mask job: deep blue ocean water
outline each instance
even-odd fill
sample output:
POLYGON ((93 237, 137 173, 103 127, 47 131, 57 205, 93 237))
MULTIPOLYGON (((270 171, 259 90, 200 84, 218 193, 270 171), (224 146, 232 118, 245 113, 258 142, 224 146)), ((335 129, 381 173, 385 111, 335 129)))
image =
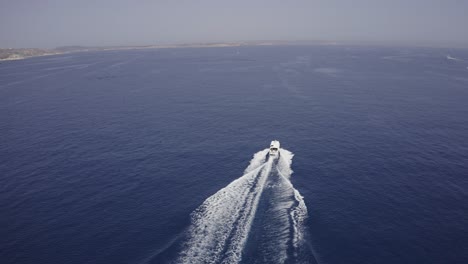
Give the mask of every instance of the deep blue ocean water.
MULTIPOLYGON (((191 48, 89 52, 40 57, 0 63, 0 263, 48 264, 201 262, 190 253, 198 246, 214 242, 208 234, 187 235, 197 228, 240 230, 247 241, 240 246, 242 263, 268 263, 270 254, 285 255, 287 263, 468 263, 468 50, 339 46, 264 46, 259 47, 191 48), (279 193, 272 181, 281 178, 280 172, 242 177, 235 185, 228 185, 243 175, 254 154, 267 148, 272 139, 279 139, 283 148, 293 153, 289 189, 279 193), (293 188, 302 194, 307 210, 301 241, 305 253, 297 257, 291 248, 292 226, 277 229, 273 222, 279 220, 289 221, 280 204, 289 203, 293 188), (253 220, 230 222, 222 218, 231 216, 228 210, 247 210, 253 220), (266 182, 261 192, 247 191, 247 177, 266 182), (208 199, 199 223, 194 223, 193 212, 208 199), (208 197, 218 197, 220 189, 230 195, 211 204, 208 197), (242 208, 232 207, 235 201, 244 203, 242 208), (287 244, 287 248, 276 246, 279 242, 287 244)), ((200 252, 227 262, 232 240, 216 256, 211 245, 200 252)))

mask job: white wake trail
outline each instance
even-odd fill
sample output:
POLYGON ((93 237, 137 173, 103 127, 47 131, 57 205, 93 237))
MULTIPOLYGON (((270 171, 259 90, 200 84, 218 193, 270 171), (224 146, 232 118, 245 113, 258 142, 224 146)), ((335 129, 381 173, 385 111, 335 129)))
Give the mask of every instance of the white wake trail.
POLYGON ((254 262, 259 263, 312 263, 313 254, 303 254, 308 250, 305 243, 305 221, 307 217, 307 208, 302 197, 289 180, 293 172, 291 168, 292 161, 294 154, 282 148, 279 157, 268 179, 255 225, 255 231, 257 234, 253 236, 247 250, 248 259, 244 263, 254 262))
POLYGON ((268 149, 265 149, 254 154, 254 155, 251 161, 250 162, 249 166, 245 169, 244 174, 244 175, 259 167, 265 163, 267 155, 269 151, 268 149))
POLYGON ((464 60, 454 57, 453 57, 449 55, 447 55, 446 58, 447 60, 458 61, 462 61, 464 60))
POLYGON ((253 192, 254 197, 248 200, 244 205, 244 210, 243 210, 236 226, 236 232, 234 232, 233 236, 229 244, 222 263, 237 263, 241 261, 242 255, 242 250, 244 249, 258 206, 261 195, 263 191, 266 180, 271 170, 272 161, 270 159, 268 162, 260 173, 258 183, 254 188, 256 189, 253 192))
POLYGON ((175 263, 267 263, 302 262, 298 256, 304 246, 304 222, 307 216, 307 208, 302 197, 289 180, 293 172, 291 166, 293 153, 281 148, 279 157, 270 157, 267 161, 268 149, 256 153, 242 176, 231 183, 204 201, 202 205, 192 213, 191 225, 188 231, 187 238, 175 263))
POLYGON ((282 150, 282 158, 278 163, 278 170, 279 174, 284 178, 287 185, 294 190, 294 198, 297 203, 297 205, 291 209, 290 214, 291 218, 293 222, 294 232, 293 244, 295 248, 300 247, 300 243, 302 243, 304 239, 304 223, 308 215, 307 208, 302 195, 297 191, 289 180, 293 172, 291 169, 292 159, 294 154, 286 150, 282 150))
MULTIPOLYGON (((281 154, 281 158, 278 162, 278 172, 279 176, 283 179, 282 184, 286 185, 286 189, 293 190, 295 199, 298 203, 298 196, 302 201, 302 197, 299 193, 293 186, 289 179, 290 179, 291 175, 293 172, 291 168, 292 161, 294 154, 286 150, 282 150, 281 154)), ((291 218, 293 230, 293 241, 292 241, 294 248, 297 248, 300 240, 302 228, 298 227, 303 223, 299 219, 299 214, 296 214, 296 212, 300 207, 301 209, 305 208, 305 212, 307 216, 307 208, 305 207, 305 203, 300 203, 296 206, 293 205, 288 208, 292 208, 289 213, 291 218)))
POLYGON ((177 263, 218 263, 222 261, 225 263, 237 263, 240 259, 242 250, 249 231, 259 198, 263 189, 263 184, 271 169, 271 162, 265 162, 267 150, 263 150, 255 154, 246 171, 247 173, 216 193, 210 197, 198 208, 192 214, 192 224, 189 230, 188 239, 184 246, 177 263))

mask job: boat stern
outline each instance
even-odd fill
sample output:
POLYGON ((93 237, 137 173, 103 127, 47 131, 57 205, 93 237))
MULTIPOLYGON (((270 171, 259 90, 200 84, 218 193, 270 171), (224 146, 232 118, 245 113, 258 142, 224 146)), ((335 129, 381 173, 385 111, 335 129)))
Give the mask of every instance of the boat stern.
POLYGON ((275 156, 279 155, 279 151, 280 145, 279 141, 275 140, 273 140, 270 145, 269 154, 271 156, 275 156))

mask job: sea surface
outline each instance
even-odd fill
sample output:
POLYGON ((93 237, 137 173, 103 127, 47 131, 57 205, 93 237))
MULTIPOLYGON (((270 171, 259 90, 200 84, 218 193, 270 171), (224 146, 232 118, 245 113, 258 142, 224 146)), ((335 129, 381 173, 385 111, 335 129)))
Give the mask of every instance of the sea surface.
POLYGON ((86 52, 30 58, 25 60, 0 62, 0 264, 32 264, 279 263, 355 264, 452 263, 468 264, 468 50, 394 47, 345 46, 244 46, 240 47, 156 49, 86 52), (274 138, 281 142, 280 157, 268 157, 267 149, 274 138))

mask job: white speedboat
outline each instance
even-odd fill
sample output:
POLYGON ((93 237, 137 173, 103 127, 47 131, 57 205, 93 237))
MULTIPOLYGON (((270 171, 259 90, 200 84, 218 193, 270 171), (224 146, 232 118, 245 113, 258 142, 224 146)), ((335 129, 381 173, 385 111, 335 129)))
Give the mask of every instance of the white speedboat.
POLYGON ((276 140, 273 140, 270 145, 269 155, 272 156, 277 156, 279 154, 280 142, 276 140))

